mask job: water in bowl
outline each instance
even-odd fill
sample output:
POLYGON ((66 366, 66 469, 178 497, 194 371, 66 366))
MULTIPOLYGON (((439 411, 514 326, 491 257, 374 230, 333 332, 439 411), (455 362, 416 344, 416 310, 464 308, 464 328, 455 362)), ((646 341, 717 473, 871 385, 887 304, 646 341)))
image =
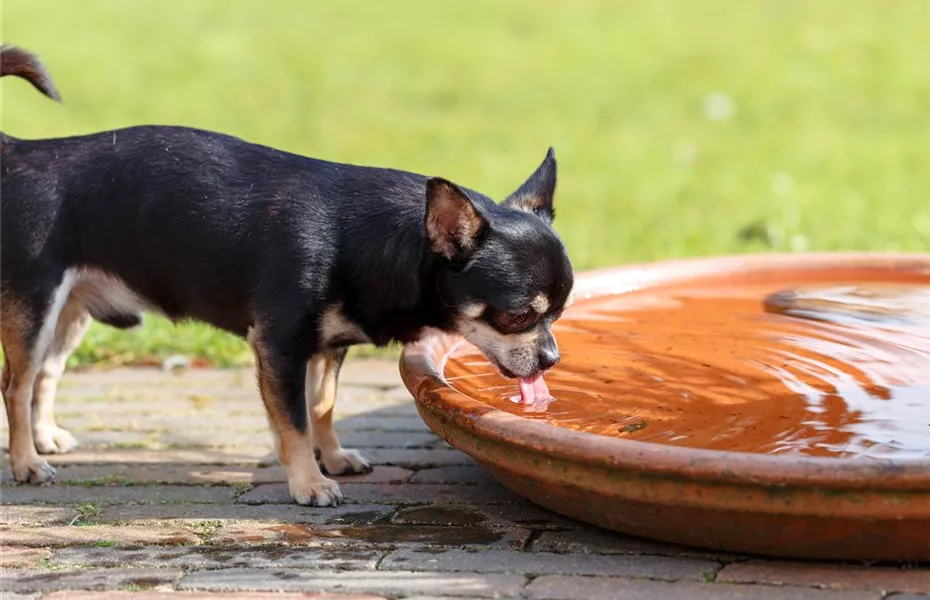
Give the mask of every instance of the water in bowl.
POLYGON ((930 275, 924 280, 887 283, 879 281, 791 281, 685 283, 580 301, 556 325, 563 361, 546 378, 555 401, 526 407, 510 401, 517 392, 516 382, 501 378, 473 346, 461 343, 451 353, 443 374, 454 388, 505 411, 594 434, 716 450, 820 456, 930 458, 930 275))

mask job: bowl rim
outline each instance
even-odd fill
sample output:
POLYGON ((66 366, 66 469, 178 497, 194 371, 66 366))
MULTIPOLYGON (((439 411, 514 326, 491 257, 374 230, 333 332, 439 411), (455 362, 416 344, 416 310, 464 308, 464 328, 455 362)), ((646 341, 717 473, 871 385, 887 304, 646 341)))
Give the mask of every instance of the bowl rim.
MULTIPOLYGON (((804 457, 703 449, 610 437, 577 431, 522 417, 491 407, 456 390, 443 379, 441 359, 460 337, 453 334, 437 333, 404 348, 400 361, 401 376, 421 411, 485 439, 519 450, 530 450, 551 459, 643 474, 684 476, 690 479, 744 484, 855 489, 865 488, 892 491, 930 490, 930 459, 804 457)), ((575 295, 580 298, 610 295, 676 282, 779 269, 818 271, 828 269, 856 270, 891 269, 930 275, 930 253, 812 252, 732 255, 635 264, 577 273, 575 280, 575 295)))

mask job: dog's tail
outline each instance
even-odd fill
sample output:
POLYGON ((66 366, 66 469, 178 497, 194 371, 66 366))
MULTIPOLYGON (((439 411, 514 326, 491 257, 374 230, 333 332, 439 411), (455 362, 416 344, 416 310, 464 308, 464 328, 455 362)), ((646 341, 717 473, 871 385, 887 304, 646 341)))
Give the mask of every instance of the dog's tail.
POLYGON ((60 96, 53 82, 44 65, 36 55, 14 46, 0 45, 0 77, 11 75, 25 79, 46 96, 58 102, 62 101, 60 96))

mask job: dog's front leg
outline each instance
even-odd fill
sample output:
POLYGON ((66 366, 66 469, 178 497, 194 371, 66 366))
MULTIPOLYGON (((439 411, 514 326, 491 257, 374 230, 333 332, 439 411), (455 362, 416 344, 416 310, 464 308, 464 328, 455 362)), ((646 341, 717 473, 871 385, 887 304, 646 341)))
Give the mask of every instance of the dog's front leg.
POLYGON ((296 356, 277 342, 264 336, 260 330, 254 328, 249 335, 249 341, 254 353, 261 396, 265 405, 270 425, 275 438, 278 456, 285 467, 290 494, 298 504, 314 506, 336 506, 343 498, 337 482, 323 476, 315 459, 313 434, 310 426, 305 395, 305 381, 307 369, 307 357, 296 356))
POLYGON ((352 473, 357 474, 370 472, 372 468, 366 459, 357 451, 342 448, 333 426, 333 411, 337 390, 338 375, 348 350, 342 349, 313 356, 308 363, 306 387, 309 412, 314 441, 320 453, 320 463, 328 474, 333 475, 352 473))

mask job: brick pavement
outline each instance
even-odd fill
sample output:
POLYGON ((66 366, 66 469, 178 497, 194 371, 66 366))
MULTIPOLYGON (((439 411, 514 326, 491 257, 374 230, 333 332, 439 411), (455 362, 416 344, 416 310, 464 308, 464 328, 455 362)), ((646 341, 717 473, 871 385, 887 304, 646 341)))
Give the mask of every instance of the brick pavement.
POLYGON ((394 362, 352 361, 344 368, 336 425, 346 446, 360 448, 377 466, 369 475, 341 478, 347 502, 336 509, 301 507, 288 503, 283 470, 270 460, 271 440, 251 372, 203 370, 176 374, 134 369, 66 375, 57 404, 60 423, 74 432, 83 444, 76 452, 51 459, 59 471, 57 484, 39 488, 13 485, 5 461, 0 514, 2 599, 82 600, 265 599, 359 600, 517 597, 542 600, 667 599, 930 600, 930 568, 771 561, 678 547, 597 530, 526 503, 499 486, 466 456, 447 446, 426 429, 400 382, 394 362))

